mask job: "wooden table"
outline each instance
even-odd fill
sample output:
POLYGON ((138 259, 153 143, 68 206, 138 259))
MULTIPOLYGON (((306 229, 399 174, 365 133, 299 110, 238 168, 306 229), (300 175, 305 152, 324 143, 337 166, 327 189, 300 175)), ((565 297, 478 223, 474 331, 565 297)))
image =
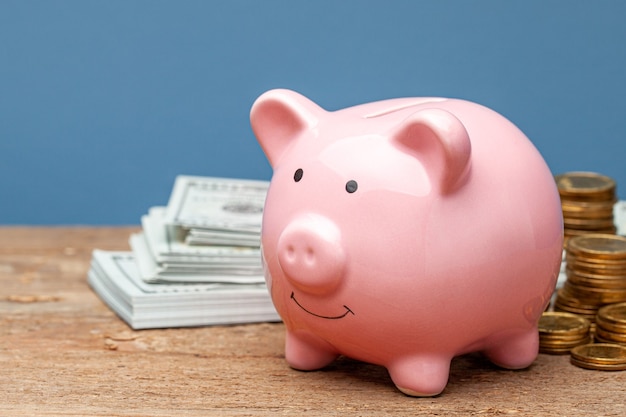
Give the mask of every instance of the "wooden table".
POLYGON ((606 372, 583 370, 570 364, 568 356, 540 355, 532 367, 522 371, 500 370, 476 353, 453 360, 449 383, 442 395, 432 398, 410 398, 396 390, 384 368, 343 358, 323 371, 301 372, 288 368, 283 356, 284 328, 282 324, 267 324, 133 331, 104 305, 88 286, 86 279, 92 249, 128 250, 127 237, 139 227, 96 228, 90 227, 0 227, 0 416, 207 416, 256 416, 260 415, 329 416, 441 415, 448 416, 493 415, 570 416, 626 416, 626 372, 606 372))

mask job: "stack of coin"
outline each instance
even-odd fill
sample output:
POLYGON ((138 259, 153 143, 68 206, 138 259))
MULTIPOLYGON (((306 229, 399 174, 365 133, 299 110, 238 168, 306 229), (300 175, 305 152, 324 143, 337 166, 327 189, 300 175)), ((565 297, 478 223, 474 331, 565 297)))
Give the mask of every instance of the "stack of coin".
POLYGON ((565 238, 591 233, 599 233, 616 234, 613 211, 616 200, 616 184, 614 180, 607 176, 591 172, 570 172, 555 176, 555 178, 561 199, 563 214, 565 238))
POLYGON ((626 237, 608 234, 587 234, 570 238, 566 246, 566 280, 562 287, 557 293, 554 306, 554 310, 579 314, 594 322, 599 308, 608 304, 626 302, 626 237))
POLYGON ((596 335, 595 337, 598 342, 609 343, 614 343, 626 345, 626 303, 617 303, 613 304, 607 305, 599 309, 596 319, 596 335))
POLYGON ((590 322, 586 319, 574 314, 558 312, 544 312, 539 321, 539 350, 541 353, 556 354, 569 354, 571 349, 582 344, 587 344, 591 342, 590 329, 590 322))
POLYGON ((596 344, 587 344, 578 346, 572 349, 570 360, 572 364, 583 368, 596 370, 615 371, 626 370, 626 347, 618 344, 612 344, 598 343, 596 344))

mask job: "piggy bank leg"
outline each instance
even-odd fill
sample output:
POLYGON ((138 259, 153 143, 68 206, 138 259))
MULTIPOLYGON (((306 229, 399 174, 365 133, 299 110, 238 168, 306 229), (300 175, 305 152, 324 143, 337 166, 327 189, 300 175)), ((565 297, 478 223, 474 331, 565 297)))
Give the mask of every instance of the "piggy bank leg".
POLYGON ((451 357, 431 356, 417 356, 400 359, 387 368, 394 383, 399 390, 405 394, 411 396, 425 397, 438 395, 443 391, 448 381, 450 367, 451 357))
POLYGON ((497 341, 489 348, 484 351, 485 355, 495 364, 507 369, 522 369, 531 365, 537 357, 539 345, 538 327, 533 327, 532 329, 507 336, 497 341))
POLYGON ((339 355, 333 347, 323 340, 307 332, 294 332, 288 330, 286 336, 285 354, 287 362, 292 368, 300 370, 314 370, 322 368, 333 362, 339 355))

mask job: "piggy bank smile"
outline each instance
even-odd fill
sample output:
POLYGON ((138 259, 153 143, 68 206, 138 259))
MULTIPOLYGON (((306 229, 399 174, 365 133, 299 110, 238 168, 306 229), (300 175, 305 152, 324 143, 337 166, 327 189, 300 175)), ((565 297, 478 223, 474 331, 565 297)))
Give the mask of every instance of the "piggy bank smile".
POLYGON ((355 313, 346 305, 342 305, 345 311, 341 314, 337 315, 325 315, 314 312, 308 309, 304 306, 297 300, 294 292, 292 290, 290 297, 294 302, 297 306, 305 312, 311 315, 322 319, 335 320, 341 319, 347 316, 348 314, 355 315, 355 313))

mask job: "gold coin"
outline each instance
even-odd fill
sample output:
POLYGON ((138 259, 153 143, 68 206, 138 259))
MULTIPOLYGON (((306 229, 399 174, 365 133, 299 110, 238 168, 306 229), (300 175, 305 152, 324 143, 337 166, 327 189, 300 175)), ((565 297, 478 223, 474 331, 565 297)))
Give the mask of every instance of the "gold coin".
POLYGON ((554 305, 555 309, 558 307, 562 308, 564 312, 570 312, 577 315, 584 315, 582 316, 591 315, 595 318, 597 311, 602 305, 595 304, 591 303, 586 300, 583 300, 571 298, 562 298, 561 296, 557 296, 554 305))
POLYGON ((570 354, 571 348, 545 348, 540 346, 539 349, 539 353, 545 354, 556 355, 563 355, 570 354))
POLYGON ((612 218, 608 219, 577 219, 567 218, 563 217, 564 227, 580 230, 588 230, 592 231, 605 230, 614 226, 614 221, 612 218))
POLYGON ((579 285, 600 288, 626 289, 626 276, 620 275, 598 274, 580 270, 578 271, 566 273, 568 280, 579 285))
POLYGON ((564 220, 570 220, 574 221, 579 220, 607 220, 609 219, 614 223, 609 225, 610 226, 614 225, 615 220, 613 216, 613 210, 599 211, 577 211, 571 210, 562 206, 563 216, 564 220))
POLYGON ((626 302, 624 303, 620 303, 612 304, 604 306, 598 310, 598 315, 602 320, 621 327, 622 326, 626 327, 626 302))
POLYGON ((603 337, 596 335, 595 334, 594 339, 596 344, 619 344, 614 341, 609 339, 604 339, 603 337))
POLYGON ((576 346, 568 347, 555 348, 549 347, 545 347, 540 345, 539 349, 539 353, 554 355, 563 355, 570 354, 571 350, 571 349, 576 346))
POLYGON ((566 312, 576 314, 587 319, 588 320, 593 323, 595 319, 595 310, 591 311, 577 309, 573 307, 565 306, 560 306, 562 305, 555 304, 554 309, 554 311, 559 312, 566 312))
POLYGON ((626 334, 621 333, 617 333, 610 331, 606 330, 600 326, 597 326, 595 336, 601 338, 605 340, 611 341, 611 343, 626 344, 626 334))
POLYGON ((574 254, 566 252, 565 258, 566 262, 575 263, 581 263, 586 264, 590 266, 597 267, 601 267, 612 268, 617 269, 626 268, 626 259, 605 259, 599 258, 592 256, 585 256, 585 254, 574 254))
POLYGON ((582 345, 575 347, 570 350, 570 362, 574 365, 583 368, 595 370, 612 371, 617 371, 626 370, 626 346, 610 343, 596 343, 592 344, 582 345))
POLYGON ((574 347, 571 352, 572 356, 579 360, 587 363, 606 364, 622 364, 626 365, 626 347, 618 344, 588 344, 574 347))
POLYGON ((565 211, 570 211, 575 212, 579 211, 584 212, 605 211, 608 213, 613 214, 614 206, 618 201, 618 197, 612 198, 614 199, 603 201, 588 201, 590 202, 562 199, 561 203, 562 207, 565 211))
MULTIPOLYGON (((567 345, 569 344, 578 342, 589 336, 590 323, 588 330, 579 334, 548 334, 540 333, 539 336, 540 343, 544 343, 548 345, 556 345, 563 344, 567 345)), ((572 314, 571 312, 567 314, 572 314)))
POLYGON ((606 371, 621 371, 626 370, 626 363, 622 364, 602 364, 590 363, 579 360, 570 355, 570 363, 581 368, 593 370, 606 371))
POLYGON ((572 272, 583 275, 591 275, 590 278, 604 278, 604 276, 615 277, 622 277, 626 280, 626 265, 588 262, 580 258, 567 257, 565 262, 566 268, 569 268, 572 272))
POLYGON ((579 218, 583 219, 596 218, 614 218, 614 206, 618 199, 613 199, 608 201, 586 202, 562 200, 561 205, 564 218, 579 218))
POLYGON ((613 196, 616 186, 615 181, 609 177, 604 175, 592 172, 569 172, 555 176, 555 178, 559 192, 562 196, 575 198, 579 197, 605 195, 613 196))
POLYGON ((559 304, 566 305, 577 308, 585 310, 593 310, 597 312, 598 306, 596 303, 591 303, 581 299, 574 297, 567 289, 564 284, 564 286, 557 290, 557 296, 555 302, 558 302, 559 304))
POLYGON ((585 344, 591 343, 592 339, 591 335, 587 334, 582 336, 575 340, 568 340, 564 341, 552 340, 547 341, 543 338, 540 337, 539 348, 539 353, 554 354, 568 354, 572 348, 580 345, 585 344))
POLYGON ((561 306, 557 304, 555 304, 554 309, 554 311, 559 312, 566 312, 575 314, 580 315, 580 316, 585 318, 594 324, 593 322, 595 319, 595 311, 580 310, 572 307, 566 306, 561 306))
POLYGON ((601 281, 606 280, 621 280, 626 282, 626 269, 608 267, 604 268, 599 264, 573 262, 566 265, 566 272, 568 275, 577 275, 581 278, 589 279, 590 281, 597 280, 601 281))
POLYGON ((548 349, 570 349, 576 346, 583 344, 587 344, 591 342, 591 336, 587 335, 587 336, 573 340, 569 340, 563 341, 555 340, 547 341, 543 339, 540 339, 540 347, 548 349))
MULTIPOLYGON (((571 294, 575 296, 583 297, 618 298, 626 298, 626 289, 620 288, 605 288, 593 285, 581 285, 573 282, 572 280, 568 279, 563 283, 563 288, 571 294)), ((577 274, 572 274, 573 276, 577 274)))
POLYGON ((579 236, 583 236, 591 234, 596 234, 600 233, 605 234, 615 234, 617 231, 617 229, 614 225, 613 227, 601 230, 578 230, 570 228, 564 228, 564 237, 569 238, 579 236))
POLYGON ((562 288, 557 291, 557 296, 554 302, 554 311, 567 312, 580 315, 594 323, 598 308, 602 306, 603 304, 592 303, 586 300, 582 300, 572 297, 564 292, 562 288))
POLYGON ((540 334, 559 335, 572 335, 587 334, 589 330, 590 322, 584 318, 574 314, 559 312, 544 312, 540 318, 538 325, 539 331, 540 334))
POLYGON ((614 333, 626 335, 626 325, 622 325, 622 326, 608 322, 601 318, 600 316, 596 316, 596 321, 597 327, 599 327, 606 331, 614 333))
POLYGON ((583 254, 584 256, 598 259, 621 260, 626 259, 626 237, 616 235, 604 234, 586 234, 588 235, 574 237, 569 239, 566 250, 571 254, 576 255, 583 254))
POLYGON ((596 278, 590 278, 573 273, 568 275, 568 281, 571 283, 576 285, 592 287, 604 289, 611 289, 626 290, 626 279, 618 279, 606 278, 602 279, 596 278))
POLYGON ((616 304, 611 304, 601 307, 598 311, 596 318, 596 320, 601 331, 608 332, 605 338, 623 343, 626 342, 626 303, 618 303, 616 304))
POLYGON ((577 285, 568 280, 566 280, 562 288, 564 293, 568 294, 572 297, 582 302, 587 303, 596 304, 598 308, 603 305, 622 302, 626 302, 626 290, 622 289, 608 289, 577 285))

